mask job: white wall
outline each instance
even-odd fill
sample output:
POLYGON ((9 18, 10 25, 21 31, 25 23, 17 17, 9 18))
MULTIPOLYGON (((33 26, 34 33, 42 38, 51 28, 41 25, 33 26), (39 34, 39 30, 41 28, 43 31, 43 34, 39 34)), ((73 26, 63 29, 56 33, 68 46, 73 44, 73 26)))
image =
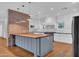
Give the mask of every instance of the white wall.
POLYGON ((3 25, 1 23, 0 25, 0 37, 4 36, 3 35, 3 27, 2 29, 3 25))
MULTIPOLYGON (((72 25, 73 16, 77 16, 78 15, 79 17, 79 13, 77 12, 72 12, 74 13, 67 14, 60 18, 62 21, 63 19, 65 24, 64 25, 64 30, 60 31, 57 32, 64 33, 71 33, 71 29, 72 31, 71 26, 72 26, 71 23, 72 25)), ((63 42, 66 43, 70 43, 71 45, 72 41, 72 34, 55 34, 55 41, 63 42)))

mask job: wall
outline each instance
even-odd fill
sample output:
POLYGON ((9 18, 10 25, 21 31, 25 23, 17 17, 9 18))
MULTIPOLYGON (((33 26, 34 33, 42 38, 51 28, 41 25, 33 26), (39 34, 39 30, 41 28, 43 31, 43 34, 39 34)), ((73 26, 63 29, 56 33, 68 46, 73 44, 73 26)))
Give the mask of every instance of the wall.
MULTIPOLYGON (((74 13, 67 14, 60 18, 62 20, 63 18, 64 22, 64 29, 60 31, 57 32, 66 33, 71 33, 71 29, 72 31, 71 26, 72 26, 71 23, 72 25, 73 16, 75 16, 79 15, 79 13, 77 12, 72 12, 74 13)), ((72 34, 55 34, 55 41, 57 41, 66 43, 70 43, 71 44, 73 39, 72 38, 72 34)))
POLYGON ((55 28, 53 28, 53 24, 55 26, 56 23, 54 17, 49 16, 45 17, 41 17, 39 20, 39 18, 33 19, 34 18, 30 19, 29 23, 30 21, 30 25, 34 25, 36 27, 32 28, 29 27, 29 31, 32 32, 36 32, 34 31, 38 32, 37 31, 39 32, 50 31, 50 32, 55 30, 55 28), (51 27, 47 28, 46 27, 47 25, 51 27))
MULTIPOLYGON (((64 29, 63 30, 59 30, 56 25, 56 28, 57 29, 56 32, 60 32, 60 33, 71 33, 71 24, 72 24, 72 19, 73 19, 73 16, 79 15, 79 13, 78 12, 73 12, 68 14, 65 14, 63 15, 61 14, 61 16, 60 15, 58 16, 59 18, 56 19, 55 17, 51 17, 52 19, 50 24, 55 23, 58 19, 59 21, 64 21, 64 29)), ((55 34, 55 39, 54 39, 55 41, 64 42, 64 43, 70 43, 71 44, 72 43, 72 35, 71 34, 57 34, 57 33, 55 34)), ((39 30, 40 29, 40 31, 42 31, 42 27, 44 26, 40 24, 45 23, 46 17, 45 18, 43 18, 41 20, 38 19, 38 20, 37 19, 34 19, 34 20, 33 19, 30 21, 30 26, 31 24, 35 26, 35 28, 32 29, 30 29, 30 31, 34 31, 34 30, 36 31, 36 30, 39 30), (39 20, 39 21, 38 20, 39 20), (41 25, 41 26, 40 25, 41 25), (40 28, 41 28, 41 29, 40 28)), ((57 25, 57 23, 56 24, 57 25)))
POLYGON ((0 23, 2 20, 3 24, 3 29, 4 35, 3 33, 2 37, 7 38, 8 38, 7 28, 8 22, 8 9, 18 10, 17 9, 17 7, 19 7, 23 4, 21 3, 15 3, 9 2, 11 3, 1 2, 0 5, 0 23))
POLYGON ((4 36, 4 22, 2 21, 0 21, 0 37, 4 36))

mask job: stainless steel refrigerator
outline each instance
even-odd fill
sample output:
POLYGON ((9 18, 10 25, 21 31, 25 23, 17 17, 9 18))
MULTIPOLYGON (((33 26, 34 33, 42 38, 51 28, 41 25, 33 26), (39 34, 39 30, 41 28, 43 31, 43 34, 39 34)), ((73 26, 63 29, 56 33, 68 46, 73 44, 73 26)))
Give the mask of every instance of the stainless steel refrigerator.
POLYGON ((72 22, 72 26, 71 30, 72 28, 72 33, 73 45, 73 56, 75 57, 79 57, 79 16, 74 16, 72 22))

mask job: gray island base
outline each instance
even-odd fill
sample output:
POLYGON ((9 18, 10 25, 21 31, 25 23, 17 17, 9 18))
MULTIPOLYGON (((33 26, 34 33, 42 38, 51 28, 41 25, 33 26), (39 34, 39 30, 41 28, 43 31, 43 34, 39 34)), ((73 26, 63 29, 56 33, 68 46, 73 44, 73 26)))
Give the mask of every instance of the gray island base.
POLYGON ((8 40, 8 46, 12 47, 12 46, 16 45, 24 49, 33 53, 34 53, 34 56, 37 57, 41 57, 45 56, 48 52, 54 50, 52 49, 53 47, 53 36, 52 35, 42 34, 38 35, 40 34, 10 34, 10 36, 8 40))

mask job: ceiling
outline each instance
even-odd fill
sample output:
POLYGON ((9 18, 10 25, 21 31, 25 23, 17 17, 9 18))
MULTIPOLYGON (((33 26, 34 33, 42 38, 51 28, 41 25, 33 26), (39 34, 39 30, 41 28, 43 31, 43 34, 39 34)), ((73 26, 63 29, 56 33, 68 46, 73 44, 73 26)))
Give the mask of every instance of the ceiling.
POLYGON ((78 12, 79 8, 79 3, 74 2, 76 3, 72 2, 74 3, 70 2, 30 2, 32 3, 24 2, 0 2, 0 18, 4 18, 3 19, 7 17, 6 14, 7 16, 7 9, 11 9, 15 10, 19 11, 30 14, 32 18, 35 17, 39 17, 52 16, 63 15, 75 12, 78 12), (18 9, 19 10, 17 10, 17 9, 18 9))

